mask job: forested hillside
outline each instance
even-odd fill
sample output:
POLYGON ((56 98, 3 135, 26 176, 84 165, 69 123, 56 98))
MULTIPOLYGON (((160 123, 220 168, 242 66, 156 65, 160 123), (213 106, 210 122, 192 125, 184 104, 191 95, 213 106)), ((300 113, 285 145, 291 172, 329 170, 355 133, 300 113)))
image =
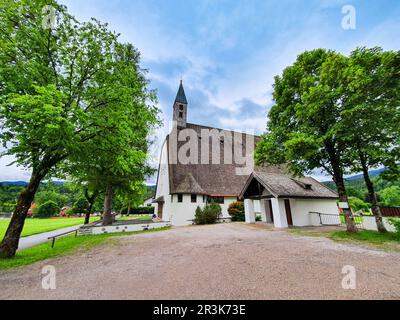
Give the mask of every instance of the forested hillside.
MULTIPOLYGON (((400 206, 400 180, 391 181, 385 180, 382 175, 378 175, 371 178, 373 182, 377 192, 378 200, 381 206, 397 207, 400 206)), ((355 176, 348 178, 345 182, 347 191, 349 196, 357 198, 368 204, 369 202, 367 190, 364 180, 361 176, 355 176)), ((336 187, 333 181, 322 182, 331 189, 336 191, 336 187)))
MULTIPOLYGON (((52 183, 42 183, 39 188, 38 192, 35 197, 35 203, 39 205, 47 201, 52 201, 56 203, 59 208, 79 206, 82 201, 80 200, 84 197, 82 189, 79 188, 70 183, 50 182, 52 183)), ((0 183, 0 213, 3 212, 8 213, 13 211, 16 202, 19 194, 26 186, 20 183, 15 184, 8 182, 6 183, 0 183)), ((116 202, 116 211, 122 208, 126 207, 125 199, 123 199, 117 196, 115 200, 116 202)), ((151 197, 154 195, 155 189, 149 186, 146 193, 142 196, 143 200, 151 197)), ((101 211, 103 206, 102 199, 100 198, 96 201, 94 211, 101 211)))

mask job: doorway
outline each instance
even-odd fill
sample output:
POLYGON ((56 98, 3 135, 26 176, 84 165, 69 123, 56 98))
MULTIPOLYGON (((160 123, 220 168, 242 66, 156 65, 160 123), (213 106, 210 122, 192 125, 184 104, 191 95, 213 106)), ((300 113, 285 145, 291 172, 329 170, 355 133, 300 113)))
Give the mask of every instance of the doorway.
POLYGON ((284 201, 285 205, 285 208, 287 220, 288 226, 293 226, 292 214, 290 205, 290 201, 289 199, 285 199, 284 201))
POLYGON ((267 201, 266 199, 266 204, 265 208, 267 217, 267 221, 270 222, 274 223, 274 219, 272 207, 272 203, 270 199, 268 199, 267 201))
POLYGON ((158 206, 157 210, 157 214, 158 218, 162 220, 163 211, 163 207, 164 203, 163 202, 159 202, 157 208, 158 206))

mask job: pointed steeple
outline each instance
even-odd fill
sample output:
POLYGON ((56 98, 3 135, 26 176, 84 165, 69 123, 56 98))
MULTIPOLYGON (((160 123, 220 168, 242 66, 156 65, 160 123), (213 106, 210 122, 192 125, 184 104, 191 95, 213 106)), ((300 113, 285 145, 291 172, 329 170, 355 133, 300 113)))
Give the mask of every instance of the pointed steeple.
POLYGON ((186 127, 187 117, 187 101, 183 87, 182 81, 181 79, 180 84, 174 104, 173 109, 173 120, 175 121, 178 128, 184 128, 186 127))
POLYGON ((182 82, 182 80, 180 80, 180 84, 175 101, 176 102, 180 103, 187 104, 187 100, 185 94, 182 82))

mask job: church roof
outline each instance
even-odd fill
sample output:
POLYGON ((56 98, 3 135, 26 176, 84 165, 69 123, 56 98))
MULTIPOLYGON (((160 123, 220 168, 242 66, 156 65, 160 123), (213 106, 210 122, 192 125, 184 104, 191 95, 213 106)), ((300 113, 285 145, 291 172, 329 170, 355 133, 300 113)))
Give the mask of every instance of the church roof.
POLYGON ((193 176, 191 172, 190 172, 186 174, 186 175, 179 184, 176 188, 176 192, 179 193, 184 193, 189 192, 186 190, 190 190, 190 193, 201 194, 205 194, 205 192, 200 186, 196 180, 193 176))
MULTIPOLYGON (((236 154, 231 161, 226 162, 224 151, 227 145, 225 136, 234 137, 232 149, 239 152, 240 156, 252 159, 255 146, 260 139, 258 136, 194 124, 186 122, 185 127, 174 127, 173 131, 166 138, 168 157, 168 166, 170 194, 186 193, 227 196, 241 196, 250 183, 257 184, 254 180, 258 180, 258 185, 263 186, 265 195, 281 197, 304 197, 337 198, 337 194, 310 177, 294 178, 288 174, 285 166, 257 166, 245 172, 237 172, 246 164, 239 164, 235 161, 236 154), (202 141, 202 129, 212 129, 218 131, 220 152, 218 161, 212 160, 213 148, 212 138, 207 142, 202 141), (193 155, 197 159, 196 163, 182 163, 175 160, 178 150, 190 151, 198 149, 193 155), (186 129, 191 129, 195 137, 181 142, 178 138, 180 132, 186 129), (202 163, 202 154, 204 143, 208 148, 208 163, 202 163), (174 144, 177 148, 173 155, 170 151, 174 144), (249 142, 254 144, 251 149, 245 145, 249 142), (236 138, 241 136, 241 140, 236 138)), ((175 102, 188 104, 181 80, 175 102)))
POLYGON ((252 196, 254 192, 259 193, 270 195, 279 198, 313 198, 338 199, 338 194, 311 177, 294 177, 285 172, 269 172, 266 170, 260 170, 256 169, 248 178, 241 193, 240 197, 252 196), (255 181, 259 183, 261 189, 257 192, 252 184, 255 181))
MULTIPOLYGON (((211 158, 212 144, 211 138, 209 142, 210 158, 209 164, 201 164, 201 140, 200 138, 202 129, 217 129, 221 134, 228 133, 232 134, 233 131, 220 129, 187 123, 186 129, 193 129, 197 134, 199 138, 198 143, 198 159, 197 164, 182 164, 178 162, 177 164, 169 164, 170 189, 170 193, 174 194, 179 193, 191 193, 213 195, 217 194, 221 195, 238 196, 246 182, 248 175, 237 175, 236 168, 244 166, 236 164, 233 159, 232 164, 224 164, 224 157, 223 146, 221 146, 220 159, 219 164, 212 164, 211 158)), ((246 134, 242 133, 242 143, 236 146, 241 150, 243 155, 248 154, 252 152, 251 148, 245 148, 246 134)), ((177 141, 178 150, 183 145, 190 142, 182 141, 177 141)), ((167 138, 168 146, 171 142, 171 134, 167 138)), ((259 141, 259 137, 253 136, 255 142, 259 141)), ((178 129, 178 132, 183 129, 178 129)))
POLYGON ((176 102, 180 103, 187 104, 187 101, 183 86, 182 81, 182 79, 180 83, 180 84, 175 101, 176 102))
MULTIPOLYGON (((252 173, 241 175, 237 173, 237 168, 244 166, 236 164, 234 158, 231 164, 224 164, 223 142, 221 142, 220 162, 214 165, 211 160, 212 140, 209 141, 210 159, 209 164, 201 164, 201 129, 217 129, 221 135, 228 133, 232 135, 233 131, 187 123, 186 128, 191 129, 195 131, 199 138, 197 145, 198 151, 198 159, 197 164, 183 164, 179 162, 175 164, 169 163, 170 194, 186 193, 227 196, 242 196, 250 182, 255 179, 260 182, 264 189, 264 193, 274 197, 322 198, 338 198, 337 194, 311 177, 294 177, 289 174, 285 166, 254 166, 252 173)), ((242 155, 252 156, 252 152, 251 148, 246 148, 246 133, 240 133, 242 136, 242 143, 235 141, 235 147, 242 151, 242 155)), ((196 143, 192 140, 188 141, 177 141, 177 148, 179 151, 183 144, 196 143)), ((171 135, 167 135, 167 147, 169 148, 172 139, 171 135)), ((256 136, 252 136, 255 145, 259 141, 260 137, 256 136)), ((178 129, 177 134, 185 128, 178 129)), ((195 148, 195 144, 190 147, 195 148)))

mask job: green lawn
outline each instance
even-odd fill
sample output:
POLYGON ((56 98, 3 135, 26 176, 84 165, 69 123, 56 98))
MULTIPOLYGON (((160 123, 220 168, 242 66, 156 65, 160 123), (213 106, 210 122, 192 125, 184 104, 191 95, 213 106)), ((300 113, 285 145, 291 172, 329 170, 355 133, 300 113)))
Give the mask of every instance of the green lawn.
POLYGON ((141 220, 147 220, 152 219, 152 216, 150 215, 133 215, 127 216, 125 215, 117 219, 119 221, 123 221, 136 219, 141 220))
POLYGON ((334 240, 351 240, 360 242, 364 242, 381 245, 381 244, 389 242, 400 243, 399 237, 396 233, 390 232, 384 233, 380 233, 376 231, 368 230, 361 230, 356 233, 349 233, 345 231, 337 231, 332 233, 329 237, 334 240))
MULTIPOLYGON (((363 217, 359 216, 355 216, 354 219, 355 223, 358 224, 362 224, 364 220, 363 217)), ((342 224, 346 224, 345 223, 344 215, 340 215, 340 219, 342 224)))
POLYGON ((169 227, 163 227, 165 228, 153 229, 144 231, 108 234, 94 235, 80 236, 76 237, 73 235, 63 237, 56 240, 55 247, 51 249, 51 242, 44 243, 33 247, 18 251, 15 257, 11 259, 0 259, 0 269, 6 269, 28 265, 38 261, 74 253, 78 250, 88 250, 96 246, 105 243, 107 239, 109 243, 111 241, 118 237, 141 233, 155 232, 169 229, 169 227))
POLYGON ((309 227, 303 228, 296 228, 288 230, 288 232, 294 234, 303 236, 320 237, 325 237, 333 240, 338 242, 349 243, 358 245, 362 245, 376 249, 380 249, 388 251, 400 251, 400 237, 396 233, 390 232, 384 233, 380 233, 376 231, 368 230, 360 230, 356 233, 349 233, 343 229, 339 230, 333 228, 309 227))
MULTIPOLYGON (((83 224, 85 219, 82 217, 80 218, 53 218, 45 219, 31 218, 27 218, 25 221, 24 227, 21 235, 22 237, 55 230, 76 225, 83 224)), ((0 219, 0 239, 2 239, 5 233, 9 223, 10 219, 0 219)), ((93 221, 98 220, 98 216, 90 219, 93 221)))

